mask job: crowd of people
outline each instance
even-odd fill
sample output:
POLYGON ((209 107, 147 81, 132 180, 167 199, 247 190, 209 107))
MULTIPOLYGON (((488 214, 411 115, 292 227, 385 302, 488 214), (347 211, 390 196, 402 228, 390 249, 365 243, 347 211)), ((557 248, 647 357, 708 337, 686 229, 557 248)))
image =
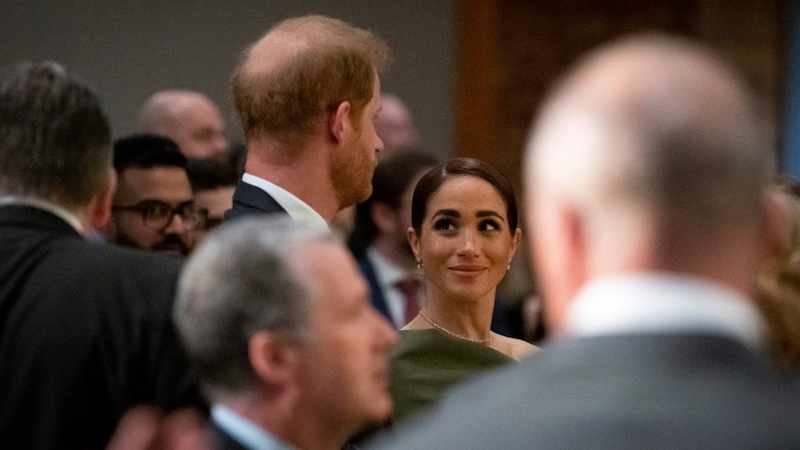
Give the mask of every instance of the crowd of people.
POLYGON ((109 122, 90 83, 56 62, 19 63, 0 74, 0 448, 65 449, 613 448, 800 448, 800 290, 800 188, 776 176, 774 153, 757 100, 734 71, 702 44, 670 35, 633 36, 598 48, 575 65, 550 92, 532 124, 525 154, 523 203, 506 176, 485 162, 470 158, 440 159, 425 151, 409 110, 398 97, 381 92, 380 78, 390 59, 390 48, 377 34, 332 18, 314 15, 280 21, 248 48, 232 77, 232 94, 246 144, 230 145, 218 106, 201 93, 177 89, 154 93, 142 106, 135 134, 113 140, 109 122), (534 312, 512 319, 497 289, 518 252, 529 252, 540 289, 516 310, 534 312))

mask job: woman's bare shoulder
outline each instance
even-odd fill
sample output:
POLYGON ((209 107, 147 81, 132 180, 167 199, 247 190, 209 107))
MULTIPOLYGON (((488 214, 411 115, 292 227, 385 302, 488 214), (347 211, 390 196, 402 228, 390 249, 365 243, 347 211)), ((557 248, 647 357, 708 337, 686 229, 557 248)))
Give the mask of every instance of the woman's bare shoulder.
POLYGON ((513 358, 518 360, 539 350, 539 348, 528 342, 523 340, 497 334, 492 335, 496 340, 498 346, 495 348, 513 358))

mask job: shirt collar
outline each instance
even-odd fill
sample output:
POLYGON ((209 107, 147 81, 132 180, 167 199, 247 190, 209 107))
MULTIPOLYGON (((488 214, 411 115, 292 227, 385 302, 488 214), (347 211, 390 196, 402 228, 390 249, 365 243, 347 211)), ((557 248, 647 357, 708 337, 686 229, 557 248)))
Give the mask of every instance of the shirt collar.
POLYGON ((0 197, 0 206, 11 205, 21 205, 28 206, 47 211, 63 220, 80 234, 84 236, 84 228, 82 223, 78 216, 67 209, 54 203, 44 200, 32 197, 12 196, 0 197))
POLYGON ((248 173, 242 175, 242 181, 261 189, 271 196, 280 206, 284 208, 291 218, 296 222, 306 224, 317 230, 330 232, 330 228, 324 218, 316 211, 296 196, 277 185, 264 179, 248 173))
POLYGON ((277 439, 266 432, 250 421, 235 413, 227 407, 218 404, 211 407, 211 412, 212 420, 220 427, 240 443, 250 450, 293 450, 293 447, 277 439))
POLYGON ((568 335, 583 336, 626 333, 691 332, 702 331, 734 337, 754 349, 763 350, 765 343, 765 323, 750 300, 729 288, 702 278, 663 273, 633 273, 594 279, 582 288, 567 311, 566 322, 568 335))

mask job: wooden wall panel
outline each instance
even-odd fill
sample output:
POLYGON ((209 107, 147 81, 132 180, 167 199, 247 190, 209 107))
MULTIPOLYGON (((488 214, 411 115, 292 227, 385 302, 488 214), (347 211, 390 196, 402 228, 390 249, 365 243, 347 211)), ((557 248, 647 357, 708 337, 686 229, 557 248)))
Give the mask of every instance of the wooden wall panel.
MULTIPOLYGON (((457 0, 456 4, 456 39, 455 154, 480 158, 494 165, 510 177, 521 194, 521 167, 522 153, 530 123, 543 96, 555 80, 586 51, 610 40, 638 32, 666 32, 698 39, 707 43, 742 72, 745 78, 765 99, 767 114, 777 119, 781 116, 786 29, 788 22, 784 20, 786 0, 457 0)), ((512 286, 525 283, 529 276, 526 269, 506 281, 506 298, 513 298, 530 287, 512 286)))

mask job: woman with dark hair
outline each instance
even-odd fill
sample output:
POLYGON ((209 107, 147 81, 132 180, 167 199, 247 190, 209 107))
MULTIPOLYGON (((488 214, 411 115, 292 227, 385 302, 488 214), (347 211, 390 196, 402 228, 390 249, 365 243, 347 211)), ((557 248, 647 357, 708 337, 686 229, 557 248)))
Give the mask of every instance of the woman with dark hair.
POLYGON ((456 158, 438 166, 426 173, 417 184, 412 199, 412 226, 408 231, 409 241, 425 280, 425 299, 419 315, 400 331, 398 346, 392 361, 392 392, 394 400, 394 421, 398 422, 417 412, 434 404, 445 390, 479 372, 514 361, 536 349, 530 343, 498 334, 490 330, 496 289, 509 267, 520 240, 516 199, 510 182, 497 170, 483 162, 468 158, 456 158))

